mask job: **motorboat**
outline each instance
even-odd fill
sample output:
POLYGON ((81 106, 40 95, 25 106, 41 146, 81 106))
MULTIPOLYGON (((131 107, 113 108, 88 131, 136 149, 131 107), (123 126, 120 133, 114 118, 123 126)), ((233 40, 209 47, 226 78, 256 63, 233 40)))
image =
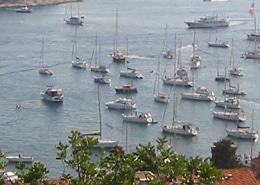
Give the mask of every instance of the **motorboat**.
POLYGON ((32 9, 27 6, 26 6, 16 9, 16 12, 19 13, 31 13, 32 11, 32 9))
POLYGON ((135 69, 127 67, 127 70, 123 71, 122 69, 120 72, 120 76, 128 78, 130 78, 143 79, 143 74, 139 71, 135 69))
POLYGON ((185 21, 189 28, 211 28, 224 27, 228 27, 230 23, 228 19, 219 17, 216 15, 213 16, 205 16, 198 19, 194 21, 185 21))
POLYGON ((229 42, 228 41, 216 40, 218 39, 214 40, 216 41, 208 42, 208 46, 211 47, 225 48, 229 48, 230 46, 229 42))
POLYGON ((63 102, 64 97, 62 93, 62 89, 58 88, 59 87, 47 86, 48 87, 44 90, 40 92, 40 93, 44 100, 46 100, 52 102, 63 102))
POLYGON ((170 98, 169 97, 168 95, 162 92, 158 92, 155 96, 154 94, 154 101, 162 103, 168 103, 170 98))
POLYGON ((144 123, 149 124, 156 123, 158 122, 153 119, 151 114, 149 113, 137 113, 135 110, 135 114, 122 114, 123 118, 123 121, 129 122, 140 123, 144 123))
POLYGON ((215 118, 231 121, 239 121, 241 122, 246 121, 246 117, 244 112, 239 110, 235 110, 237 111, 212 111, 213 115, 214 119, 215 118))
POLYGON ((226 98, 222 101, 215 101, 215 105, 218 107, 232 109, 239 109, 241 108, 240 103, 237 97, 228 97, 226 98))
POLYGON ((203 86, 199 87, 198 86, 195 90, 196 93, 204 95, 210 95, 215 96, 214 92, 208 88, 203 86))
POLYGON ((234 95, 238 95, 245 96, 246 94, 241 88, 240 90, 239 84, 237 87, 229 85, 229 88, 227 88, 223 89, 223 94, 234 95))
POLYGON ((178 86, 191 87, 193 86, 193 82, 189 79, 187 77, 183 77, 178 75, 174 75, 176 76, 171 78, 166 76, 165 76, 162 78, 163 82, 163 84, 168 85, 178 86))
POLYGON ((5 157, 6 160, 10 163, 17 163, 21 162, 26 163, 32 163, 34 159, 32 158, 34 157, 28 156, 23 156, 19 154, 20 155, 12 155, 14 156, 10 155, 5 157))
POLYGON ((162 130, 164 133, 168 133, 173 134, 187 136, 196 136, 198 133, 199 129, 197 128, 192 128, 190 124, 188 124, 182 123, 177 121, 177 122, 173 124, 175 125, 164 125, 162 126, 162 130))
POLYGON ((109 76, 99 75, 94 75, 94 82, 101 84, 110 84, 112 80, 111 79, 109 76))
POLYGON ((131 85, 124 85, 121 87, 116 87, 115 90, 117 94, 124 94, 137 93, 138 92, 136 87, 135 87, 131 85))
POLYGON ((40 70, 39 68, 39 73, 43 75, 53 75, 53 73, 51 69, 47 68, 41 68, 40 70))
POLYGON ((257 141, 259 136, 258 133, 258 132, 251 131, 247 129, 226 129, 226 131, 227 135, 235 138, 244 139, 252 140, 257 141))
POLYGON ((87 65, 87 62, 78 57, 76 57, 75 60, 73 60, 71 61, 72 67, 76 68, 85 69, 86 69, 87 65))
POLYGON ((104 104, 108 107, 106 108, 112 109, 127 110, 133 110, 137 108, 137 105, 134 103, 133 103, 132 99, 124 98, 120 98, 114 101, 111 101, 104 104))
POLYGON ((92 72, 107 73, 109 73, 110 69, 110 67, 109 66, 105 64, 100 64, 102 65, 98 65, 92 66, 90 67, 92 72))
POLYGON ((211 94, 201 94, 194 92, 190 93, 182 93, 181 95, 182 99, 185 99, 199 101, 213 101, 215 100, 215 96, 211 94))

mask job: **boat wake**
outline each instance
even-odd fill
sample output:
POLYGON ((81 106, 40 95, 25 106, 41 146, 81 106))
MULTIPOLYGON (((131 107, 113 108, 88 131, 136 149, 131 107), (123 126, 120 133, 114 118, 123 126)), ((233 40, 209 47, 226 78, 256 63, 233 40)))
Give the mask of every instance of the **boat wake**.
POLYGON ((154 59, 157 57, 153 56, 142 56, 132 55, 128 55, 127 58, 136 59, 146 60, 147 59, 154 59))

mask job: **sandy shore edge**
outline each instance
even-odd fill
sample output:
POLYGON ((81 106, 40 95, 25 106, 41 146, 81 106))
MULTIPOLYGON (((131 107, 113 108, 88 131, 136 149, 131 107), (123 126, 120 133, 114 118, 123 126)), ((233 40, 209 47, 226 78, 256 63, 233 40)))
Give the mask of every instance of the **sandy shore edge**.
POLYGON ((8 2, 6 3, 2 3, 4 2, 0 1, 0 8, 10 8, 21 7, 27 5, 28 7, 43 6, 53 5, 65 3, 77 2, 81 2, 84 0, 39 0, 27 1, 29 0, 25 1, 26 0, 22 1, 21 0, 18 2, 19 1, 12 3, 8 2))

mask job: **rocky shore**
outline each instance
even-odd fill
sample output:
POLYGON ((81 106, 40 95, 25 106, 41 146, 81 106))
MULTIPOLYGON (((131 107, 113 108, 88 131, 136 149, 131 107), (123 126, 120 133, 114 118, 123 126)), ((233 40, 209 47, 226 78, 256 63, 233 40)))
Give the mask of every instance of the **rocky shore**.
POLYGON ((25 5, 29 7, 39 6, 43 6, 59 4, 64 3, 76 2, 80 2, 84 0, 0 0, 0 8, 5 8, 20 7, 25 6, 25 5))

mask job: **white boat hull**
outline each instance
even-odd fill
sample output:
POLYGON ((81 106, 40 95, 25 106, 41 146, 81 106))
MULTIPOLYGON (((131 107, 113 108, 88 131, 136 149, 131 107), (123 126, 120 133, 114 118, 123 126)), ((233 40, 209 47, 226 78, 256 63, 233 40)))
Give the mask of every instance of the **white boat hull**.
POLYGON ((168 103, 169 101, 169 96, 163 93, 158 93, 158 94, 154 96, 154 101, 162 103, 168 103))
POLYGON ((178 126, 170 126, 164 125, 163 127, 162 125, 162 130, 163 132, 173 134, 187 136, 196 136, 198 133, 198 129, 190 128, 184 128, 182 125, 178 126))
POLYGON ((214 111, 212 112, 214 117, 215 118, 231 121, 246 121, 246 116, 243 114, 238 113, 240 112, 220 112, 214 111))
POLYGON ((137 123, 145 123, 143 124, 155 123, 155 122, 149 113, 145 114, 136 115, 138 114, 132 115, 128 115, 122 114, 123 118, 123 121, 137 123))
POLYGON ((163 84, 167 85, 180 86, 188 87, 192 87, 193 85, 192 81, 188 80, 181 79, 171 78, 164 77, 163 80, 163 84))
POLYGON ((118 141, 106 139, 99 139, 98 141, 99 143, 91 148, 95 148, 97 149, 101 148, 105 149, 108 148, 112 148, 118 145, 118 141))
POLYGON ((239 130, 226 129, 227 135, 233 137, 243 139, 258 140, 258 132, 252 132, 247 130, 237 129, 239 130))
POLYGON ((7 156, 5 157, 8 162, 15 163, 23 162, 26 163, 32 163, 33 161, 33 157, 27 156, 7 156))
POLYGON ((215 100, 215 96, 207 95, 200 94, 196 93, 182 93, 182 99, 185 99, 199 101, 213 101, 215 100))
POLYGON ((71 61, 72 65, 72 67, 84 69, 86 69, 87 64, 85 63, 87 62, 79 61, 73 61, 75 60, 71 61))

